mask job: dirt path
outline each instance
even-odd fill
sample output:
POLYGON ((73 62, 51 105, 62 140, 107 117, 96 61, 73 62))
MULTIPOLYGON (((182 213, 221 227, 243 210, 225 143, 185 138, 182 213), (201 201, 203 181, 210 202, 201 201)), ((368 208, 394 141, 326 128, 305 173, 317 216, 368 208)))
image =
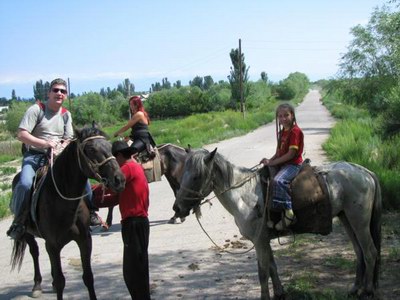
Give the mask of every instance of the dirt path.
MULTIPOLYGON (((162 182, 150 184, 151 199, 150 208, 151 231, 149 248, 151 281, 154 299, 258 299, 260 292, 257 274, 255 251, 251 250, 248 254, 235 255, 217 252, 210 241, 201 230, 194 216, 190 216, 183 224, 165 224, 172 215, 173 194, 164 178, 162 182)), ((297 249, 288 251, 290 244, 281 247, 275 239, 272 246, 277 252, 277 263, 284 285, 296 274, 308 268, 314 275, 321 279, 321 288, 337 288, 345 292, 352 282, 352 271, 338 273, 324 263, 324 255, 337 252, 351 257, 352 253, 349 243, 336 228, 332 238, 316 236, 305 246, 300 243, 297 249)), ((112 226, 110 232, 102 233, 98 227, 93 230, 93 249, 92 262, 98 299, 130 299, 122 277, 122 245, 119 224, 112 226)), ((251 167, 257 164, 261 158, 271 156, 275 149, 275 124, 268 124, 246 135, 207 146, 207 150, 218 147, 218 151, 236 165, 251 167)), ((320 147, 327 137, 334 122, 327 111, 319 102, 319 92, 311 91, 297 110, 297 119, 305 134, 305 152, 315 166, 327 161, 320 147)), ((0 299, 29 299, 33 276, 31 255, 26 255, 20 273, 10 271, 9 260, 13 243, 4 235, 11 222, 10 218, 0 222, 0 267, 3 271, 0 281, 0 299)), ((252 246, 241 238, 232 218, 216 200, 210 208, 203 208, 202 225, 218 245, 225 245, 232 251, 242 251, 252 246)), ((80 259, 77 246, 71 243, 62 250, 62 261, 66 280, 65 299, 87 299, 87 293, 81 279, 80 259)), ((42 299, 55 299, 55 295, 51 293, 51 281, 49 260, 43 246, 43 241, 39 240, 42 253, 40 260, 42 269, 44 294, 42 299)), ((114 213, 114 219, 117 224, 120 219, 118 208, 114 213)), ((107 212, 103 208, 100 213, 104 218, 107 212)))

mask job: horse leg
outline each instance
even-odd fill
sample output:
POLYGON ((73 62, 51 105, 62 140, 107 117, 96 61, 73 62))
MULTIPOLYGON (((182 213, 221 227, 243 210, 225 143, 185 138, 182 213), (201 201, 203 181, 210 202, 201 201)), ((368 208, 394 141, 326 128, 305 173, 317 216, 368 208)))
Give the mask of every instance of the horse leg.
POLYGON ((107 227, 111 227, 112 223, 113 216, 113 212, 114 206, 110 206, 108 209, 108 215, 107 213, 106 224, 109 226, 107 227))
POLYGON ((45 245, 50 259, 51 265, 51 272, 53 279, 53 289, 55 289, 57 294, 57 300, 62 300, 63 298, 63 291, 65 287, 65 278, 62 272, 61 260, 60 256, 61 248, 51 245, 46 241, 45 245))
POLYGON ((77 242, 78 246, 80 250, 83 273, 82 280, 83 278, 84 283, 88 290, 90 299, 95 300, 97 299, 94 287, 94 279, 91 264, 92 242, 92 238, 90 233, 87 229, 87 231, 82 231, 80 238, 77 242))
POLYGON ((270 254, 269 261, 269 270, 271 279, 273 286, 274 295, 274 299, 284 299, 284 290, 279 277, 277 270, 276 262, 275 262, 273 253, 269 242, 268 244, 268 248, 267 252, 270 254))
MULTIPOLYGON (((261 298, 259 299, 265 300, 269 300, 270 298, 268 283, 271 268, 270 266, 271 254, 267 252, 272 250, 269 246, 269 242, 266 238, 266 241, 262 241, 258 242, 255 246, 257 258, 259 280, 261 288, 261 298)), ((273 274, 277 276, 277 273, 273 274)), ((274 284, 276 284, 276 280, 275 282, 274 284)))
POLYGON ((344 214, 341 214, 338 216, 345 229, 345 230, 351 241, 353 246, 354 251, 356 255, 356 276, 355 281, 352 288, 350 289, 349 294, 349 295, 354 296, 358 294, 362 287, 362 278, 365 268, 363 261, 363 258, 362 251, 355 235, 348 221, 348 220, 344 214))
POLYGON ((373 285, 375 264, 377 260, 378 253, 370 234, 368 222, 352 222, 349 220, 358 220, 355 216, 352 218, 348 218, 341 214, 339 217, 345 228, 352 242, 357 258, 356 279, 353 288, 350 290, 350 294, 354 294, 359 296, 366 295, 374 295, 374 283, 373 285))
POLYGON ((37 243, 33 235, 29 234, 25 234, 25 239, 29 246, 31 256, 32 256, 34 267, 34 285, 32 289, 32 298, 36 298, 41 297, 42 293, 41 282, 42 282, 42 278, 40 270, 39 259, 39 248, 37 243))

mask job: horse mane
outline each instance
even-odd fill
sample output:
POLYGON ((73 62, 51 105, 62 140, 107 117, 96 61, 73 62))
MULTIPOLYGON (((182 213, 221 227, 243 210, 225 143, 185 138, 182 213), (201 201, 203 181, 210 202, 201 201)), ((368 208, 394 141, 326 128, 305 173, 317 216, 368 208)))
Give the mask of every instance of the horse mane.
POLYGON ((81 129, 75 129, 75 134, 78 139, 82 141, 89 137, 94 136, 100 135, 106 137, 107 139, 107 135, 103 131, 96 127, 90 126, 92 127, 85 127, 81 129))
MULTIPOLYGON (((226 159, 222 155, 217 152, 214 157, 214 164, 215 172, 218 174, 215 176, 220 178, 228 185, 232 184, 234 167, 236 167, 226 159)), ((209 172, 209 171, 204 159, 210 152, 205 149, 199 149, 193 151, 192 158, 187 163, 193 165, 189 165, 190 169, 194 169, 199 171, 202 174, 209 172)))

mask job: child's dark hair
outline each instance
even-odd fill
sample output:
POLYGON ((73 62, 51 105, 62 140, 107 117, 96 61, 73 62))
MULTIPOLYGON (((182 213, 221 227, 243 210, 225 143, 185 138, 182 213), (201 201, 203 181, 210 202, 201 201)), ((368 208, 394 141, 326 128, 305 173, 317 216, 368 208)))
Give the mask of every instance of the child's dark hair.
POLYGON ((283 128, 282 124, 279 123, 278 114, 281 109, 285 109, 290 111, 289 112, 293 115, 293 121, 292 126, 296 124, 297 124, 296 116, 295 114, 295 110, 294 106, 289 103, 281 103, 276 109, 275 117, 276 119, 276 136, 277 134, 278 148, 280 145, 280 139, 283 128))

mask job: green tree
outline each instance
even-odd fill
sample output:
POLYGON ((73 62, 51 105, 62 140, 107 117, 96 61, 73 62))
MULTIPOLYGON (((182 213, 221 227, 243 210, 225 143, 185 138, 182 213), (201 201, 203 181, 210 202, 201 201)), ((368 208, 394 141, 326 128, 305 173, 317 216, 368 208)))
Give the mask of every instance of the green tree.
POLYGON ((203 88, 203 77, 197 76, 196 76, 192 79, 194 80, 189 81, 189 86, 192 87, 197 87, 201 89, 203 88))
POLYGON ((37 81, 36 82, 34 87, 33 85, 33 88, 34 98, 42 101, 46 101, 47 99, 47 95, 50 88, 50 83, 46 81, 44 84, 41 79, 37 81))
POLYGON ((31 102, 19 101, 11 101, 8 112, 7 111, 6 118, 6 126, 8 131, 13 134, 16 135, 18 128, 22 118, 29 106, 33 105, 32 104, 31 102))
MULTIPOLYGON (((229 82, 231 86, 231 93, 232 107, 236 109, 238 104, 240 104, 241 98, 240 79, 242 79, 243 102, 243 106, 245 105, 245 100, 249 92, 249 87, 247 84, 249 78, 248 73, 249 67, 246 67, 244 54, 239 55, 239 49, 231 49, 230 56, 232 64, 230 74, 228 77, 229 82)), ((240 107, 242 113, 245 107, 240 107)))
POLYGON ((133 83, 132 84, 128 78, 126 78, 122 83, 118 85, 117 90, 118 91, 122 93, 125 97, 128 97, 134 93, 135 89, 135 87, 133 83))
POLYGON ((213 79, 210 75, 208 75, 204 77, 203 89, 205 90, 209 90, 214 84, 214 80, 213 79))
POLYGON ((174 87, 178 88, 178 89, 182 87, 182 85, 181 80, 177 80, 176 83, 173 84, 174 87))
POLYGON ((266 72, 264 71, 262 71, 260 75, 261 76, 261 80, 266 83, 268 83, 268 76, 266 72))

